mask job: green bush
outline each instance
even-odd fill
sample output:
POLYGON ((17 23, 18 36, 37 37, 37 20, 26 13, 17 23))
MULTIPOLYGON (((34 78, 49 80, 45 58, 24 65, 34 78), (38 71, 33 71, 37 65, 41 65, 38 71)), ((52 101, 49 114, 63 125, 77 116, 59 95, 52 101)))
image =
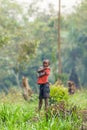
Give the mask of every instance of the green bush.
POLYGON ((57 85, 56 83, 50 87, 50 96, 51 102, 56 102, 67 101, 69 98, 68 89, 66 88, 62 85, 57 85))

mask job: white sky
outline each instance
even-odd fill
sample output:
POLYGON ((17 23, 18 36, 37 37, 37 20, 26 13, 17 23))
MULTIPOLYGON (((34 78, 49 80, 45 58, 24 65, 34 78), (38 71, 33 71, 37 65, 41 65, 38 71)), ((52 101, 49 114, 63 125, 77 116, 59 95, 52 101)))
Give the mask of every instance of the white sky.
MULTIPOLYGON (((63 8, 62 7, 62 12, 67 12, 68 13, 72 12, 73 8, 73 6, 75 6, 83 0, 61 0, 61 5, 63 8)), ((41 4, 41 8, 45 9, 43 8, 47 9, 49 3, 55 4, 54 5, 56 10, 57 9, 58 11, 58 0, 39 0, 41 4)), ((31 0, 17 0, 18 2, 23 3, 30 3, 33 1, 31 0)))

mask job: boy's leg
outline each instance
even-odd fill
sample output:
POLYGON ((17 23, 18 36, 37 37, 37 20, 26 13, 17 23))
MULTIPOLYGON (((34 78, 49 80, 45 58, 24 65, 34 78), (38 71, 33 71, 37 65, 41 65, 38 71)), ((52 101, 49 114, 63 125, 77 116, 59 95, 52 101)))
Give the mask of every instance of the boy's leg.
POLYGON ((43 85, 40 85, 39 96, 39 103, 38 110, 40 111, 42 107, 43 101, 43 97, 42 99, 43 95, 43 85))
POLYGON ((46 121, 48 121, 48 98, 43 99, 45 100, 45 111, 46 121))
POLYGON ((40 100, 39 98, 39 112, 41 110, 43 102, 43 101, 42 97, 40 100))
POLYGON ((48 98, 43 99, 45 100, 45 109, 47 112, 48 106, 48 98))

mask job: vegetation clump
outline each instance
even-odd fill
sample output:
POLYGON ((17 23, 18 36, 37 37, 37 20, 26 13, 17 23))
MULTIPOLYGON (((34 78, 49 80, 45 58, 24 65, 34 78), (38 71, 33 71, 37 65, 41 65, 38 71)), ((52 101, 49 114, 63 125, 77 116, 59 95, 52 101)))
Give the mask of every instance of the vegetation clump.
POLYGON ((61 84, 62 85, 58 85, 56 82, 54 85, 51 85, 50 90, 50 99, 51 103, 54 102, 56 102, 67 101, 69 97, 68 90, 68 89, 61 84))

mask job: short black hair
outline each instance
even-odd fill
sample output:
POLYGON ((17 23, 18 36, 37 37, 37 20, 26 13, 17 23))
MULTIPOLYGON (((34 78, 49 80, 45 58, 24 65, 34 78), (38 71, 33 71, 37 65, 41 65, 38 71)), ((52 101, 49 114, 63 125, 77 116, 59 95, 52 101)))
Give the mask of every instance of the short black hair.
POLYGON ((49 59, 44 59, 43 62, 44 64, 45 62, 48 63, 50 66, 50 62, 49 59))

